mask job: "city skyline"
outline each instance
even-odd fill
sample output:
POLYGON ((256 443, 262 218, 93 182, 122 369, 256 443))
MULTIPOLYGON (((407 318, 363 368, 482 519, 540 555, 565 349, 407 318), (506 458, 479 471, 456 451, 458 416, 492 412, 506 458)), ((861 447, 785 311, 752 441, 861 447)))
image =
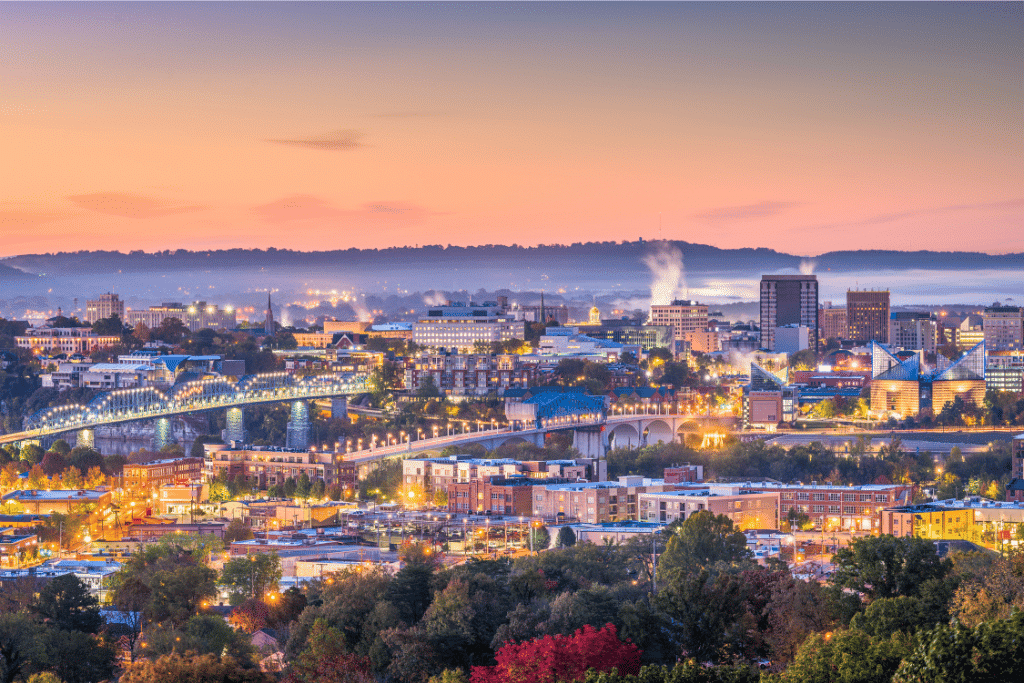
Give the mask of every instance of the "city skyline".
POLYGON ((554 243, 665 238, 736 247, 768 247, 799 255, 860 248, 1024 251, 1021 128, 1024 112, 1019 37, 1024 15, 1019 4, 739 4, 181 5, 149 4, 6 5, 0 58, 7 65, 0 112, 10 174, 0 198, 1 255, 85 249, 288 247, 307 250, 427 244, 554 243))

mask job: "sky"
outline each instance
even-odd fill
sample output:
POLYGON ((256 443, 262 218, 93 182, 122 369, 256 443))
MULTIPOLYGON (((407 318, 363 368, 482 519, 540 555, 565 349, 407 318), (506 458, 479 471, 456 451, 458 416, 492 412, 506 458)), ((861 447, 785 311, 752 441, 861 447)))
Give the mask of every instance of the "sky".
POLYGON ((0 256, 87 249, 146 250, 246 247, 311 250, 435 244, 542 244, 665 238, 733 248, 762 246, 806 256, 839 249, 957 249, 1003 253, 1024 251, 1024 6, 1020 3, 713 3, 433 4, 197 3, 3 4, 0 26, 0 256))

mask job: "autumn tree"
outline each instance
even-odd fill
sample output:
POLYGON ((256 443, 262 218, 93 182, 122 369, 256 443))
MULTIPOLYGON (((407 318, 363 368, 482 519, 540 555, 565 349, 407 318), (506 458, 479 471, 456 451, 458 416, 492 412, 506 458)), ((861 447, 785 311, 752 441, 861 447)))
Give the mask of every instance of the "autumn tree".
POLYGON ((258 669, 247 668, 231 657, 219 657, 213 654, 199 655, 193 654, 183 655, 172 653, 153 660, 142 660, 128 666, 120 679, 120 683, 273 683, 274 678, 258 669))
POLYGON ((608 624, 599 630, 588 625, 571 635, 553 635, 520 643, 508 642, 495 654, 496 666, 476 666, 471 669, 470 683, 570 683, 583 680, 588 670, 607 671, 615 669, 624 674, 638 674, 641 652, 633 643, 619 641, 615 625, 608 624))

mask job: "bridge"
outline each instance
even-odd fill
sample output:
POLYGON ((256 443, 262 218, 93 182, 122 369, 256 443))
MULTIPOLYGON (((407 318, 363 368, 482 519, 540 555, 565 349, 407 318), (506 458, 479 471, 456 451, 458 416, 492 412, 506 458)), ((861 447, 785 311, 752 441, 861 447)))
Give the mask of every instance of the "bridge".
POLYGON ((345 460, 356 463, 364 473, 373 463, 390 458, 402 458, 439 452, 448 447, 462 447, 478 443, 489 450, 511 443, 529 443, 541 447, 547 434, 560 431, 573 431, 573 445, 585 457, 603 458, 609 450, 615 448, 633 448, 665 442, 681 442, 685 434, 712 429, 727 431, 737 428, 739 417, 701 416, 679 411, 674 407, 663 410, 654 407, 626 409, 620 413, 616 407, 611 415, 600 413, 578 413, 543 419, 539 423, 515 421, 506 426, 479 424, 474 432, 470 422, 462 427, 467 431, 415 439, 412 434, 405 435, 397 442, 378 446, 372 445, 345 453, 345 460))
POLYGON ((199 412, 224 409, 228 411, 226 435, 228 439, 244 440, 243 411, 245 406, 273 402, 292 402, 292 419, 289 423, 289 446, 305 448, 308 437, 308 399, 345 396, 366 391, 366 378, 352 373, 329 374, 300 377, 284 372, 246 375, 239 379, 221 377, 181 383, 164 390, 154 387, 120 389, 100 394, 88 404, 71 404, 44 409, 25 419, 24 431, 0 436, 0 444, 39 440, 77 431, 79 445, 93 445, 93 431, 96 427, 137 421, 156 421, 156 447, 162 447, 170 437, 170 417, 199 412))

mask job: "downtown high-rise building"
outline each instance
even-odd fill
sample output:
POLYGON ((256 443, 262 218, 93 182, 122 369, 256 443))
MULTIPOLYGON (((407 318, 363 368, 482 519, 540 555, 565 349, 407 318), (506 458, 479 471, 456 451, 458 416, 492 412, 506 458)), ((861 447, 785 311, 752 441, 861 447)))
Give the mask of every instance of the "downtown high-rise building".
POLYGON ((111 293, 100 294, 97 300, 87 300, 85 319, 90 322, 95 322, 99 320, 109 318, 115 314, 123 321, 125 318, 125 303, 121 300, 117 294, 111 293))
POLYGON ((695 301, 681 300, 674 300, 669 304, 651 306, 650 321, 652 325, 665 326, 672 326, 676 340, 686 340, 688 333, 705 332, 708 327, 708 306, 700 304, 695 301))
POLYGON ((874 341, 884 344, 889 343, 890 307, 890 294, 888 290, 847 290, 847 322, 849 339, 865 343, 874 341))
POLYGON ((1024 312, 1020 307, 1004 306, 994 306, 985 309, 983 317, 983 332, 987 352, 1019 351, 1024 347, 1024 312))
POLYGON ((808 328, 808 340, 811 348, 818 351, 819 323, 818 281, 815 275, 763 275, 760 284, 760 312, 761 346, 768 350, 775 351, 775 328, 790 325, 795 325, 808 328))

